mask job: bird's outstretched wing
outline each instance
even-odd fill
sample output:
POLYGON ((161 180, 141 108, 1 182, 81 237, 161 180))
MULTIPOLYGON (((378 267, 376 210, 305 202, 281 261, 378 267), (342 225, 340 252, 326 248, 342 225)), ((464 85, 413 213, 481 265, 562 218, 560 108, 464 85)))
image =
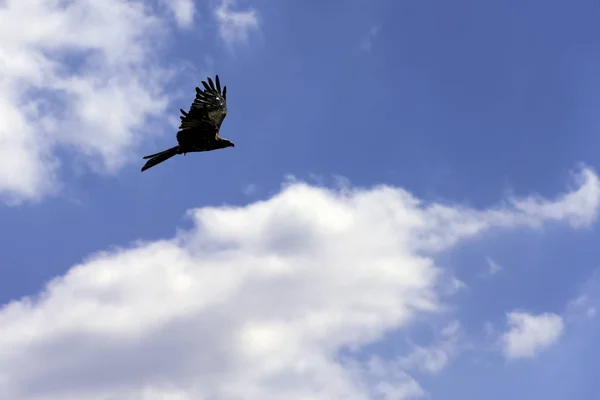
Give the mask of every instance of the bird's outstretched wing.
POLYGON ((198 126, 202 125, 202 121, 209 121, 216 126, 218 130, 227 114, 226 99, 226 87, 221 88, 219 77, 216 75, 216 86, 211 77, 207 78, 208 82, 201 81, 205 89, 204 91, 197 87, 196 90, 196 97, 188 112, 181 110, 182 115, 181 120, 180 130, 195 130, 198 126))

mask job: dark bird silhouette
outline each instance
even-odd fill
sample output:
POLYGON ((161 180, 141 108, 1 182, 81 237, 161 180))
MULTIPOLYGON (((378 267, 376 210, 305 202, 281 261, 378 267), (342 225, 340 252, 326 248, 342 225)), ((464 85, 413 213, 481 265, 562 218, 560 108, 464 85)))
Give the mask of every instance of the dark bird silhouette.
POLYGON ((196 97, 187 113, 181 108, 181 122, 177 136, 178 145, 164 151, 143 157, 148 160, 140 171, 144 171, 178 154, 187 155, 185 153, 210 151, 235 146, 232 142, 219 135, 221 125, 227 114, 226 99, 226 86, 221 90, 218 74, 214 81, 208 76, 208 82, 202 81, 205 90, 196 87, 196 97))

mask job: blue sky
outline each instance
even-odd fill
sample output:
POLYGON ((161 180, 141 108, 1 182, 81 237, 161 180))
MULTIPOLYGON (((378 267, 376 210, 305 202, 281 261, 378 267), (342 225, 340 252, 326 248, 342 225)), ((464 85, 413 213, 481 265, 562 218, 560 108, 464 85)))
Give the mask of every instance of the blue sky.
POLYGON ((0 386, 16 400, 53 398, 126 399, 401 399, 421 396, 430 399, 595 398, 599 349, 596 345, 600 247, 596 218, 600 200, 597 159, 600 97, 600 48, 599 5, 591 1, 418 2, 378 0, 268 2, 264 0, 159 1, 89 0, 62 6, 53 1, 18 0, 0 5, 0 120, 0 224, 0 386), (142 156, 174 145, 179 108, 188 108, 200 81, 217 73, 228 88, 228 114, 220 134, 236 143, 236 148, 175 158, 141 174, 142 156))

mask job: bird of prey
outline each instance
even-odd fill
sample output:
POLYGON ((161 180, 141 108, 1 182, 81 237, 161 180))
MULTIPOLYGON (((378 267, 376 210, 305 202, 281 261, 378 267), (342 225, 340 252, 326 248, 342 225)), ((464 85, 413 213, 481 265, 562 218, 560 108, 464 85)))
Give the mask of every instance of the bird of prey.
POLYGON ((181 109, 181 122, 177 136, 178 145, 164 151, 143 157, 148 160, 141 170, 142 172, 178 154, 186 155, 186 153, 210 151, 235 146, 232 142, 219 135, 221 125, 227 114, 226 99, 226 86, 222 88, 217 74, 214 82, 210 77, 207 78, 208 82, 202 81, 205 90, 196 87, 196 96, 188 112, 181 109))

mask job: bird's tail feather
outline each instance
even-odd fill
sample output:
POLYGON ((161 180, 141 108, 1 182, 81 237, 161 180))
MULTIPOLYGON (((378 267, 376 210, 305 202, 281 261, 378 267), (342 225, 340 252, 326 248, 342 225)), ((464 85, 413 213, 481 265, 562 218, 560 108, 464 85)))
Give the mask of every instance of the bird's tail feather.
POLYGON ((164 161, 165 161, 174 156, 178 153, 179 146, 175 146, 171 148, 158 153, 157 153, 143 157, 143 159, 148 159, 148 160, 141 170, 142 172, 164 161))

